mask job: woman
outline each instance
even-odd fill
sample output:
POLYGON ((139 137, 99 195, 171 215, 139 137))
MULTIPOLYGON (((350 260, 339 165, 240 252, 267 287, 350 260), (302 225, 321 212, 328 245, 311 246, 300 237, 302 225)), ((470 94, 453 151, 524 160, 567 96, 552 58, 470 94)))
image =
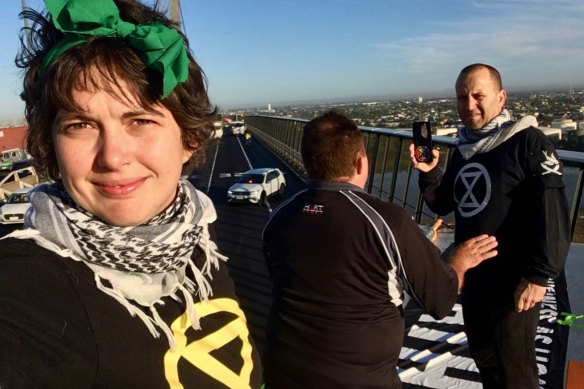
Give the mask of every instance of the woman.
POLYGON ((32 47, 24 47, 16 63, 25 70, 23 97, 29 126, 28 147, 39 168, 56 183, 39 187, 30 194, 32 208, 26 216, 25 228, 0 240, 0 387, 149 388, 167 387, 234 388, 260 387, 260 365, 222 257, 211 237, 210 225, 217 217, 210 199, 180 179, 182 167, 194 158, 200 160, 204 143, 210 133, 215 110, 208 100, 203 72, 188 51, 187 42, 167 18, 134 0, 46 0, 47 16, 28 10, 23 16, 32 20, 32 47))

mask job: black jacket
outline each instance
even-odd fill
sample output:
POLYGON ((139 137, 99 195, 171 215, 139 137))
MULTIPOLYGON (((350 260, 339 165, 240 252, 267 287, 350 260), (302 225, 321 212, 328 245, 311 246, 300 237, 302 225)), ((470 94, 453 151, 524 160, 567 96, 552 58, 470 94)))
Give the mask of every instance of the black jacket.
POLYGON ((531 127, 517 133, 490 151, 476 154, 466 161, 459 151, 455 152, 443 177, 439 167, 419 176, 420 189, 429 208, 441 216, 455 211, 455 243, 460 243, 471 237, 484 233, 495 235, 499 243, 498 256, 485 262, 466 273, 462 299, 489 300, 496 299, 513 308, 513 293, 522 277, 545 287, 548 279, 556 278, 563 268, 570 243, 569 212, 562 179, 562 165, 550 140, 538 129, 531 127))

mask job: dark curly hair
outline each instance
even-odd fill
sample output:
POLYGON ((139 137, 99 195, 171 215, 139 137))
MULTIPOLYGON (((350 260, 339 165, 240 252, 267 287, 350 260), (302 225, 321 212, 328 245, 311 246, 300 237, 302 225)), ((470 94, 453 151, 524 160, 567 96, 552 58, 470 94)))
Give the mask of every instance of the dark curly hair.
MULTIPOLYGON (((77 108, 73 96, 74 86, 80 82, 87 88, 100 87, 102 79, 111 82, 121 92, 120 81, 126 82, 144 108, 160 103, 171 111, 181 130, 183 147, 195 153, 185 165, 198 166, 204 161, 204 146, 213 130, 212 123, 218 109, 211 103, 207 93, 207 82, 204 73, 188 49, 188 40, 184 37, 190 61, 188 79, 183 83, 178 84, 166 98, 159 100, 162 93, 162 75, 144 64, 135 50, 123 39, 96 36, 67 50, 50 66, 44 74, 40 73, 41 62, 47 53, 64 35, 53 26, 49 13, 41 13, 28 8, 19 15, 33 22, 31 27, 22 29, 20 34, 21 50, 15 60, 17 67, 24 69, 23 90, 21 96, 25 103, 25 116, 29 126, 27 137, 27 147, 40 173, 57 181, 60 175, 52 139, 52 124, 59 109, 73 110, 77 108)), ((134 0, 114 0, 120 12, 121 19, 134 24, 157 22, 171 28, 178 27, 161 13, 134 0)))

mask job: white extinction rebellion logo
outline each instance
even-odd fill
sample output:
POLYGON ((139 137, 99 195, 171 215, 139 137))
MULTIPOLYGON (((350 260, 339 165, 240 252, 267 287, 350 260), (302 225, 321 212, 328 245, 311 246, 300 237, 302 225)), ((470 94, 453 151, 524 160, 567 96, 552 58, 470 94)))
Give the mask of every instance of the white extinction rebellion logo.
POLYGON ((455 180, 454 187, 454 196, 455 200, 458 204, 458 211, 462 217, 471 217, 477 214, 483 210, 489 202, 491 194, 491 180, 487 170, 484 166, 478 163, 469 163, 460 170, 455 180))

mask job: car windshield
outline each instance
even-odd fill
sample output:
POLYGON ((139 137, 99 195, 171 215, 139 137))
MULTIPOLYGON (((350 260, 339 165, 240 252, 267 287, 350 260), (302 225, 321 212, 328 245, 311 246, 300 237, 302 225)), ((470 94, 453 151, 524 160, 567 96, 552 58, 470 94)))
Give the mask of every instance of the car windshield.
POLYGON ((257 183, 263 183, 263 177, 265 177, 261 174, 245 174, 241 176, 241 178, 237 181, 240 183, 250 183, 248 184, 257 183))
POLYGON ((243 123, 235 123, 231 125, 234 127, 239 127, 243 126, 243 123))
POLYGON ((16 194, 12 194, 9 198, 7 202, 9 204, 27 203, 28 201, 27 196, 26 198, 26 193, 20 193, 16 194))

